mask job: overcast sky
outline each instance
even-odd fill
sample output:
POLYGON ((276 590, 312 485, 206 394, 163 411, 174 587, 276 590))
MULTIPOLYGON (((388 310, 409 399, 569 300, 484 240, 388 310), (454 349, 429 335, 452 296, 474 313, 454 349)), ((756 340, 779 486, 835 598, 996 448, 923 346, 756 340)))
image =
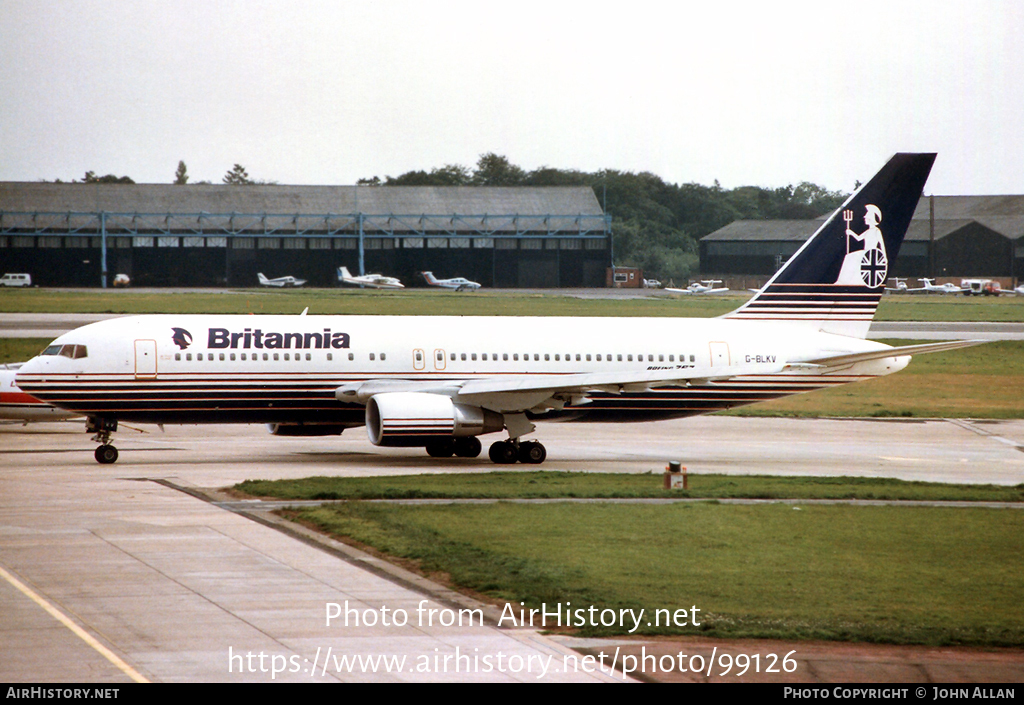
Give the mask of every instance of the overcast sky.
POLYGON ((925 192, 941 194, 1024 193, 1024 1, 836 2, 570 2, 312 1, 0 0, 0 180, 81 179, 86 170, 129 176, 139 183, 170 183, 181 159, 192 179, 216 182, 237 162, 254 178, 289 184, 350 184, 362 177, 393 175, 455 163, 473 167, 482 153, 495 152, 528 170, 540 167, 650 171, 673 183, 779 186, 806 180, 843 191, 868 178, 896 151, 937 151, 939 156, 925 192))

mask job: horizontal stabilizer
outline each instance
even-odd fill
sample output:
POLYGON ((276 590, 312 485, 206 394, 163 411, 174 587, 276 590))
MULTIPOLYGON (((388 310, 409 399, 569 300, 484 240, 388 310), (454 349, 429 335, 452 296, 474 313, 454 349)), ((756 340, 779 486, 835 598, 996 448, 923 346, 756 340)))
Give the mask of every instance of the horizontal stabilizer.
POLYGON ((830 367, 893 357, 899 357, 938 352, 974 346, 990 342, 986 340, 966 340, 962 341, 954 341, 893 347, 880 350, 860 353, 847 354, 804 360, 796 360, 792 362, 830 367))

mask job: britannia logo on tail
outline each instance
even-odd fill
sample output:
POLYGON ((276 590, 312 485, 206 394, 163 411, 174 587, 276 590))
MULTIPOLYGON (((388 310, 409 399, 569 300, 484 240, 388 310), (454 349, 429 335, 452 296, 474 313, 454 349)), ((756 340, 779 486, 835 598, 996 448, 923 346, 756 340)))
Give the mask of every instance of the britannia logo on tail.
POLYGON ((887 277, 888 261, 882 232, 878 226, 882 220, 881 210, 875 205, 869 203, 865 208, 864 222, 868 227, 859 235, 849 227, 855 213, 851 210, 844 210, 843 217, 847 224, 846 235, 846 254, 838 277, 835 283, 839 285, 860 286, 875 288, 883 286, 887 277))
POLYGON ((185 329, 177 327, 172 328, 173 333, 172 340, 182 351, 188 348, 192 342, 192 335, 185 329))

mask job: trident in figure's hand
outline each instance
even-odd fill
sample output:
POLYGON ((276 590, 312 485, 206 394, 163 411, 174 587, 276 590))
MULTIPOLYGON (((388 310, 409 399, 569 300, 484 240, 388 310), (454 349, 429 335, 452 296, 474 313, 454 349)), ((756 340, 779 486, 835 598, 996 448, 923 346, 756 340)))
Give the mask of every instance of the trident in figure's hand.
POLYGON ((849 254, 850 250, 849 234, 851 233, 850 225, 853 219, 853 211, 848 209, 843 211, 843 218, 846 223, 847 235, 847 254, 849 254))

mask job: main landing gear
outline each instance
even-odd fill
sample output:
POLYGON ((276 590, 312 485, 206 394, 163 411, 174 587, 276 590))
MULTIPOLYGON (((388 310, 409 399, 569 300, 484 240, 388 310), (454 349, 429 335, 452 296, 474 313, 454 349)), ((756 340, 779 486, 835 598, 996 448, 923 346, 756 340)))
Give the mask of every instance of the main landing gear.
POLYGON ((86 423, 86 431, 96 433, 91 439, 102 444, 96 448, 94 455, 96 460, 101 464, 113 464, 118 458, 117 448, 110 444, 111 434, 117 430, 117 421, 99 418, 89 417, 86 423))
POLYGON ((526 464, 541 464, 546 458, 546 449, 542 444, 536 441, 527 441, 521 442, 517 439, 507 439, 509 440, 495 442, 490 446, 489 453, 490 459, 497 464, 513 464, 517 461, 526 464))
POLYGON ((446 438, 436 440, 426 445, 426 452, 432 457, 450 457, 454 455, 458 457, 473 458, 478 457, 482 450, 482 445, 478 438, 471 436, 466 437, 446 438))

